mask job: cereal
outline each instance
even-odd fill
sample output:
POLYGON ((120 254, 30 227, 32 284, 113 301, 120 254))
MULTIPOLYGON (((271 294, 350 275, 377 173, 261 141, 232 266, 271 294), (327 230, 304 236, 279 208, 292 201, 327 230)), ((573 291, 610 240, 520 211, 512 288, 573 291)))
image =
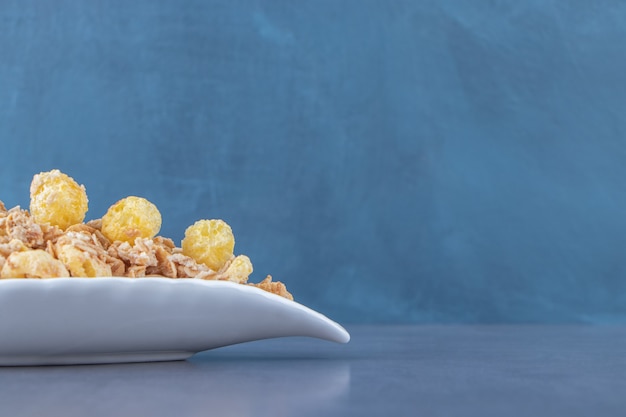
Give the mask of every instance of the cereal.
POLYGON ((161 215, 156 206, 144 198, 134 196, 130 196, 120 200, 108 209, 107 213, 102 218, 102 223, 101 230, 104 236, 112 242, 119 241, 133 244, 136 238, 152 238, 159 232, 161 225, 161 215))
POLYGON ((71 226, 67 230, 67 232, 82 232, 87 233, 95 237, 103 248, 106 249, 110 246, 110 242, 102 233, 99 229, 93 227, 88 224, 80 224, 71 226))
POLYGON ((239 255, 234 258, 229 264, 222 275, 223 275, 225 280, 240 283, 246 283, 250 274, 253 272, 253 267, 251 262, 249 258, 245 255, 239 255))
POLYGON ((37 223, 48 224, 64 229, 74 224, 81 223, 85 217, 88 207, 88 200, 84 186, 78 184, 70 177, 56 169, 48 172, 43 172, 34 176, 30 188, 30 213, 37 223))
POLYGON ((19 239, 13 239, 8 242, 4 243, 0 243, 0 271, 5 264, 7 256, 8 258, 12 253, 26 251, 30 249, 19 239))
POLYGON ((44 234, 41 226, 37 224, 27 211, 22 209, 18 206, 11 209, 5 212, 0 215, 0 233, 8 240, 16 239, 20 240, 26 245, 31 248, 42 248, 45 246, 44 239, 44 234))
POLYGON ((169 258, 172 254, 172 249, 166 245, 160 243, 155 237, 154 242, 154 252, 157 263, 156 265, 148 267, 145 273, 150 276, 162 276, 170 278, 177 278, 177 271, 176 264, 169 258))
POLYGON ((134 245, 129 244, 128 242, 116 241, 109 247, 108 252, 109 254, 122 260, 129 266, 156 266, 157 264, 156 254, 153 248, 154 244, 152 239, 144 238, 137 238, 134 245))
POLYGON ((187 228, 182 244, 183 254, 190 257, 216 271, 218 271, 233 255, 235 240, 230 226, 222 220, 200 220, 187 228))
POLYGON ((88 277, 111 276, 112 272, 111 265, 106 262, 107 256, 107 252, 102 248, 97 239, 94 240, 93 235, 83 232, 67 232, 65 235, 59 238, 53 247, 54 252, 59 259, 69 271, 72 277, 88 277))
POLYGON ((272 278, 269 274, 264 280, 257 284, 249 284, 251 285, 269 292, 276 294, 280 296, 288 299, 293 300, 293 296, 288 292, 284 284, 280 281, 272 282, 272 278))
MULTIPOLYGON (((57 170, 35 174, 31 186, 30 212, 17 207, 8 210, 0 200, 0 278, 104 277, 113 276, 136 278, 152 276, 182 279, 220 280, 246 284, 253 269, 252 263, 246 255, 234 255, 235 240, 230 226, 222 220, 200 220, 187 228, 180 248, 170 239, 157 235, 161 225, 161 215, 155 205, 143 198, 132 196, 120 200, 112 206, 102 218, 83 223, 88 201, 84 187, 79 185, 71 178, 57 170)), ((281 281, 275 283, 269 275, 261 283, 250 285, 292 300, 292 296, 281 281)))
POLYGON ((65 245, 58 248, 56 251, 58 259, 65 265, 71 274, 72 277, 102 277, 111 276, 112 273, 110 265, 93 256, 87 252, 82 251, 71 245, 65 245))
POLYGON ((178 278, 214 279, 215 279, 218 273, 205 265, 197 263, 194 259, 181 253, 175 253, 168 257, 176 268, 178 278))
POLYGON ((0 272, 0 277, 5 278, 44 278, 69 277, 70 275, 62 262, 56 259, 46 251, 39 249, 33 250, 14 252, 7 258, 0 272))
POLYGON ((0 256, 4 256, 5 258, 9 256, 14 252, 19 252, 26 251, 30 249, 19 239, 13 239, 7 243, 0 244, 0 256))

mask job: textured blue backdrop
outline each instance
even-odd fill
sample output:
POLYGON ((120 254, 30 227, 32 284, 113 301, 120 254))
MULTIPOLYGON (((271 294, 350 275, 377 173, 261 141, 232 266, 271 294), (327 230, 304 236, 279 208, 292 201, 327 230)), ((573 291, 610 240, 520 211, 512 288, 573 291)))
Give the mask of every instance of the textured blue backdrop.
POLYGON ((162 233, 180 241, 185 227, 200 218, 222 217, 232 225, 237 239, 236 252, 248 254, 255 263, 257 280, 269 272, 286 283, 300 301, 341 321, 530 322, 626 322, 626 3, 619 1, 367 1, 363 0, 275 1, 234 0, 210 1, 4 1, 0 2, 0 198, 8 205, 28 206, 28 186, 33 173, 58 167, 86 185, 90 198, 89 218, 100 217, 111 203, 129 194, 142 195, 157 203, 164 217, 162 233))

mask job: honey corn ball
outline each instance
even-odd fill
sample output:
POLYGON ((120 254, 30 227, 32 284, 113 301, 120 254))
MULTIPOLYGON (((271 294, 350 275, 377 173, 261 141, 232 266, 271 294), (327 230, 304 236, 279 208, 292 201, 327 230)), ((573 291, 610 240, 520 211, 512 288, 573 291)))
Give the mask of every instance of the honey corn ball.
POLYGON ((182 248, 183 254, 192 258, 197 262, 203 264, 216 271, 222 268, 233 255, 235 240, 230 226, 222 220, 216 219, 210 220, 200 220, 187 228, 185 232, 185 236, 182 242, 182 248))
POLYGON ((42 250, 28 250, 30 251, 13 252, 6 260, 0 272, 0 278, 45 278, 70 277, 69 273, 61 261, 56 259, 46 251, 42 250))
POLYGON ((112 242, 117 241, 127 242, 132 245, 136 238, 152 238, 159 232, 162 220, 160 212, 154 204, 144 198, 134 196, 130 196, 120 200, 110 207, 107 212, 102 218, 102 224, 101 231, 105 237, 112 242))
POLYGON ((79 249, 69 244, 64 245, 56 245, 57 257, 69 271, 72 277, 105 277, 112 276, 111 266, 88 252, 79 249))
POLYGON ((56 169, 48 172, 43 172, 34 176, 30 188, 30 211, 31 215, 36 222, 42 224, 49 224, 64 229, 72 225, 80 223, 84 220, 88 207, 88 199, 84 186, 77 183, 72 178, 56 169))
POLYGON ((250 274, 253 272, 253 267, 251 262, 248 256, 244 255, 237 255, 232 261, 224 273, 228 278, 228 280, 233 282, 240 283, 246 283, 250 274))

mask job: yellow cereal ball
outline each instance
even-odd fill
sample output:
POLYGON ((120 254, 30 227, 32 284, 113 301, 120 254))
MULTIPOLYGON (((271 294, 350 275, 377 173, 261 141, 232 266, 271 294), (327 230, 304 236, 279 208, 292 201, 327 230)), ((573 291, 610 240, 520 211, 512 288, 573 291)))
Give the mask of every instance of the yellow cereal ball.
POLYGON ((56 250, 57 256, 69 271, 72 277, 108 277, 112 276, 111 267, 103 261, 92 255, 89 252, 83 251, 74 246, 67 244, 69 245, 57 245, 56 250))
POLYGON ((229 281, 240 283, 247 283, 249 275, 253 272, 253 267, 251 262, 249 258, 245 255, 237 255, 232 261, 228 267, 226 268, 225 275, 227 275, 229 281))
POLYGON ((205 265, 217 272, 226 262, 232 258, 234 249, 235 240, 230 226, 222 220, 200 220, 187 228, 182 243, 183 254, 192 258, 197 262, 205 265))
POLYGON ((109 208, 107 212, 102 218, 102 226, 101 231, 110 242, 119 241, 127 242, 133 244, 136 238, 152 238, 159 232, 162 222, 161 215, 156 206, 144 198, 134 196, 130 196, 120 200, 109 208))
POLYGON ((48 172, 43 172, 34 176, 30 188, 30 211, 31 215, 37 223, 48 224, 64 229, 74 224, 77 224, 82 222, 88 209, 88 199, 84 186, 78 184, 70 177, 56 169, 48 172))
POLYGON ((46 251, 42 250, 28 250, 30 251, 13 252, 6 260, 0 272, 0 277, 5 278, 43 278, 70 277, 69 273, 61 261, 56 259, 46 251))

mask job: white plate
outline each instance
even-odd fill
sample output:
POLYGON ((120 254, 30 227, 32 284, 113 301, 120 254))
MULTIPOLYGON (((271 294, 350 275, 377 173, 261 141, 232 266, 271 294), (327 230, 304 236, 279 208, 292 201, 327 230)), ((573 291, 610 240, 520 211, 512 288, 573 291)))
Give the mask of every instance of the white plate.
POLYGON ((78 364, 158 361, 186 359, 197 352, 243 342, 287 336, 308 336, 346 344, 351 338, 345 329, 321 314, 297 303, 253 287, 229 282, 188 279, 148 278, 107 278, 0 279, 0 365, 78 364))

